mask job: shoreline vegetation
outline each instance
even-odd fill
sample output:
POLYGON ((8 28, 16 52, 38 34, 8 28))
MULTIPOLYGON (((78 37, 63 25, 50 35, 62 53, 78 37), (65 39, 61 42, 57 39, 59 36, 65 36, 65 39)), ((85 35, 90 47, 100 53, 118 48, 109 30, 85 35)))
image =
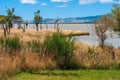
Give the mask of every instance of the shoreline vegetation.
MULTIPOLYGON (((38 40, 43 41, 46 35, 49 35, 47 34, 51 35, 56 32, 58 31, 54 29, 41 29, 38 31, 37 31, 34 29, 26 29, 25 33, 24 31, 23 33, 23 29, 11 28, 11 34, 6 36, 9 36, 7 37, 15 36, 19 37, 21 41, 25 42, 28 41, 32 40, 30 41, 34 40, 38 40)), ((58 30, 66 36, 76 36, 89 35, 89 32, 78 31, 66 30, 58 30)), ((0 30, 0 36, 2 37, 4 35, 4 31, 1 29, 0 30)))
MULTIPOLYGON (((37 31, 33 29, 26 29, 25 33, 24 31, 23 33, 23 29, 11 28, 11 34, 10 34, 5 37, 3 37, 3 30, 0 30, 0 79, 3 80, 7 79, 9 80, 10 76, 12 76, 16 74, 23 73, 24 75, 24 72, 33 73, 33 74, 39 71, 44 70, 63 70, 86 69, 105 70, 109 70, 120 69, 120 62, 119 64, 120 58, 120 49, 118 48, 114 48, 114 47, 110 45, 106 45, 104 49, 98 46, 92 46, 75 41, 74 40, 71 35, 67 35, 70 34, 71 34, 71 30, 48 30, 44 29, 37 31)), ((74 32, 75 34, 79 32, 74 32)), ((81 32, 80 32, 80 33, 84 34, 81 32)))
MULTIPOLYGON (((78 36, 85 35, 89 35, 89 32, 78 31, 66 30, 58 30, 67 36, 71 35, 72 36, 78 36)), ((23 33, 24 34, 31 34, 31 35, 35 33, 43 33, 44 31, 45 34, 49 34, 50 33, 51 34, 55 32, 57 32, 57 30, 53 29, 40 29, 38 32, 34 29, 27 29, 25 33, 23 33)), ((22 29, 12 28, 11 29, 11 34, 14 34, 15 35, 19 33, 20 34, 22 34, 22 33, 23 32, 22 29)), ((4 30, 0 29, 0 36, 2 34, 3 36, 3 31, 4 30)))

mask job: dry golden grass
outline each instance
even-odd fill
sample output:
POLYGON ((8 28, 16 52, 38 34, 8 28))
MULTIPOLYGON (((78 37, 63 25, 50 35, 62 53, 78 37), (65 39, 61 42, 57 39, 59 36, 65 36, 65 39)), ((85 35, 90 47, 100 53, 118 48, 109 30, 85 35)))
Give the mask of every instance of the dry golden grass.
POLYGON ((92 46, 85 44, 77 42, 76 45, 77 49, 76 47, 75 54, 75 58, 77 59, 78 63, 79 64, 80 64, 85 67, 90 68, 96 69, 94 68, 98 67, 111 68, 113 68, 114 65, 115 67, 117 63, 118 65, 120 61, 120 49, 116 49, 114 48, 112 49, 108 47, 106 47, 103 49, 98 46, 92 46), (112 58, 113 56, 111 51, 114 51, 115 59, 112 58))
POLYGON ((23 62, 22 63, 23 67, 26 67, 28 69, 40 70, 43 69, 51 69, 49 68, 54 69, 56 66, 56 64, 54 60, 52 60, 52 58, 45 56, 41 56, 36 53, 24 52, 26 53, 22 54, 22 58, 26 59, 23 61, 22 59, 23 62), (23 65, 23 63, 24 63, 24 64, 23 65))
POLYGON ((26 52, 21 52, 18 54, 12 56, 6 53, 4 53, 0 52, 0 80, 1 80, 2 76, 4 78, 8 78, 6 77, 13 75, 22 71, 28 71, 32 70, 33 71, 47 69, 56 69, 56 63, 53 59, 52 61, 52 58, 44 56, 40 56, 36 53, 32 53, 25 51, 26 52))
MULTIPOLYGON (((11 34, 7 36, 13 37, 11 36, 16 36, 20 38, 21 41, 26 42, 30 41, 37 40, 43 41, 45 36, 49 34, 50 35, 57 31, 58 30, 48 29, 49 30, 44 29, 37 31, 34 29, 26 29, 26 30, 24 33, 22 29, 12 28, 11 29, 11 34)), ((87 32, 76 31, 66 30, 60 30, 63 34, 67 35, 71 34, 76 35, 89 35, 89 33, 87 32)), ((4 30, 0 29, 0 36, 3 36, 3 31, 4 30)))
POLYGON ((16 55, 12 57, 10 55, 3 53, 0 52, 0 79, 4 78, 8 78, 7 77, 12 75, 15 74, 16 74, 16 73, 20 68, 20 56, 18 55, 16 55))

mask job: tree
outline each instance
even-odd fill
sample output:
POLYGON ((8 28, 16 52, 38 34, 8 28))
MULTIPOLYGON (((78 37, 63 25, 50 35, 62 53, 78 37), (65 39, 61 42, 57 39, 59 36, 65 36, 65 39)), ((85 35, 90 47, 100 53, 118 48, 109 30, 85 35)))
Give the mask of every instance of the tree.
POLYGON ((27 30, 28 23, 27 19, 25 22, 26 28, 27 30))
MULTIPOLYGON (((40 22, 41 24, 42 18, 40 15, 40 10, 38 9, 34 14, 34 21, 36 25, 36 29, 38 32, 38 26, 40 22)), ((42 30, 42 27, 41 28, 42 30)))
POLYGON ((59 20, 57 15, 57 18, 54 23, 54 29, 58 29, 59 23, 58 24, 59 20))
POLYGON ((48 29, 48 27, 47 23, 48 19, 47 18, 45 19, 46 29, 48 29))
POLYGON ((41 16, 40 25, 40 29, 42 29, 42 18, 41 16))
POLYGON ((18 29, 22 28, 21 27, 22 19, 20 16, 14 16, 14 22, 18 24, 18 29))
POLYGON ((10 9, 7 9, 7 20, 9 28, 9 30, 8 34, 10 34, 10 28, 14 26, 13 25, 12 23, 14 19, 14 8, 10 9))
POLYGON ((120 5, 118 4, 114 4, 112 9, 112 13, 113 13, 115 19, 116 25, 113 29, 116 31, 119 31, 120 33, 120 5))
POLYGON ((27 21, 22 21, 23 25, 22 29, 23 27, 23 32, 25 32, 26 22, 27 21))
POLYGON ((7 22, 7 17, 3 15, 1 15, 0 18, 0 22, 2 25, 3 30, 4 28, 4 36, 6 37, 8 30, 7 29, 7 25, 6 20, 7 22))
POLYGON ((112 29, 110 28, 114 26, 114 22, 112 18, 105 15, 106 16, 104 16, 99 19, 94 21, 95 30, 97 37, 98 35, 99 45, 103 48, 105 45, 105 41, 107 38, 106 30, 107 32, 108 29, 112 29))

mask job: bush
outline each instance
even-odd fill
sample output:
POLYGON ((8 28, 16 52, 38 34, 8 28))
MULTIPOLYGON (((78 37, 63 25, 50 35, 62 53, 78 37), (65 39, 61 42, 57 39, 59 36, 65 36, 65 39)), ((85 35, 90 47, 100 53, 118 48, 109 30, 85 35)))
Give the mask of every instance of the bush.
POLYGON ((73 52, 75 48, 74 44, 74 40, 71 36, 67 37, 63 34, 60 32, 56 32, 58 33, 55 33, 51 36, 47 36, 44 42, 44 45, 46 50, 46 54, 53 57, 57 62, 57 64, 58 68, 63 69, 70 69, 72 66, 71 61, 73 54, 73 52))
POLYGON ((17 37, 10 38, 10 37, 5 38, 1 37, 0 40, 0 46, 3 51, 5 48, 5 52, 8 51, 8 52, 19 51, 20 50, 22 45, 19 38, 17 37))
POLYGON ((14 49, 16 51, 21 49, 21 45, 20 40, 18 37, 8 38, 10 37, 6 38, 4 43, 6 44, 4 44, 6 48, 8 48, 13 51, 14 49))
POLYGON ((33 41, 28 43, 28 46, 31 51, 36 53, 40 53, 41 49, 41 45, 40 41, 34 40, 33 41))

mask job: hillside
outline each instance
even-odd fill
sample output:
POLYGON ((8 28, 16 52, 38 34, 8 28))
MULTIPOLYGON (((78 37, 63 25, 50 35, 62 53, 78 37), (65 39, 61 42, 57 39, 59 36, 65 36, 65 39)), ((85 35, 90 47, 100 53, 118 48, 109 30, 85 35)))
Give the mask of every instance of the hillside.
MULTIPOLYGON (((93 16, 81 17, 67 18, 59 18, 59 23, 64 24, 72 24, 70 23, 74 24, 85 23, 93 23, 94 20, 99 18, 103 15, 96 15, 98 16, 93 16)), ((43 19, 42 23, 51 23, 49 24, 55 23, 53 22, 57 19, 53 19, 49 18, 46 20, 47 19, 43 19)), ((35 21, 30 20, 32 21, 30 21, 28 22, 33 24, 34 22, 35 21)))

